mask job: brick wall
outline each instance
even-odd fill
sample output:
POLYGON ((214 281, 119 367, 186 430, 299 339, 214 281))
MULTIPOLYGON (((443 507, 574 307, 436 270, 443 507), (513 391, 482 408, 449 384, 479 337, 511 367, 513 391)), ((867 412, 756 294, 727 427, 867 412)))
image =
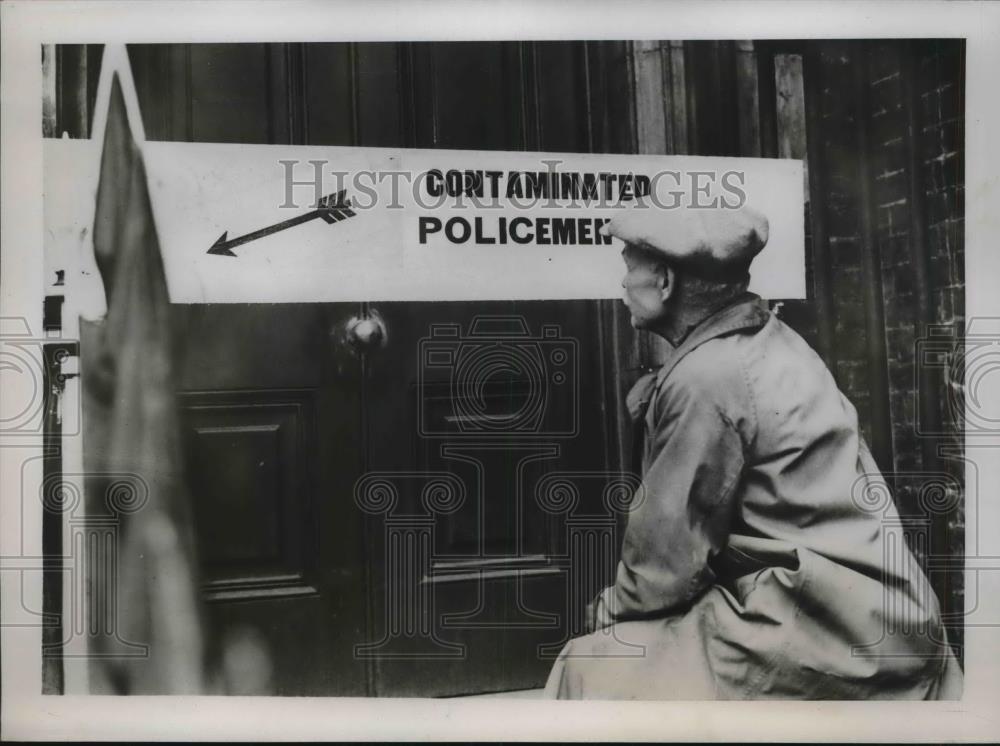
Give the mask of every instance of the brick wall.
MULTIPOLYGON (((964 554, 964 526, 961 493, 962 465, 955 455, 961 444, 961 425, 948 401, 946 373, 921 364, 919 352, 932 332, 945 333, 941 339, 955 339, 964 328, 964 254, 963 237, 964 191, 964 43, 960 40, 824 42, 813 59, 811 89, 820 100, 819 144, 824 165, 823 194, 813 195, 814 209, 823 209, 828 233, 829 273, 833 302, 831 365, 841 387, 858 408, 863 431, 869 439, 885 441, 883 449, 873 449, 893 485, 899 510, 917 525, 929 518, 929 544, 913 544, 918 554, 964 554), (865 259, 876 258, 877 271, 866 276, 865 259), (872 313, 882 315, 877 328, 871 328, 872 313), (871 302, 881 294, 877 309, 871 302)), ((963 609, 961 573, 932 573, 931 578, 948 614, 963 609)), ((960 623, 949 630, 953 643, 961 644, 960 623)))
MULTIPOLYGON (((820 131, 808 133, 819 140, 823 161, 823 194, 812 196, 813 209, 824 211, 828 246, 829 264, 826 270, 833 300, 832 306, 833 318, 825 321, 832 326, 832 349, 829 362, 838 382, 858 410, 863 433, 868 441, 872 442, 870 367, 867 357, 866 312, 863 289, 861 204, 859 190, 861 156, 857 134, 860 103, 853 89, 855 56, 859 50, 852 43, 830 43, 822 45, 815 64, 808 72, 810 89, 819 94, 820 131)), ((823 272, 824 268, 814 266, 813 273, 823 272)))
MULTIPOLYGON (((930 319, 920 332, 925 338, 931 330, 927 326, 934 325, 960 339, 965 327, 964 224, 964 111, 965 49, 964 40, 923 42, 917 48, 915 90, 919 103, 915 144, 920 170, 919 190, 924 202, 930 319)), ((931 421, 945 436, 925 438, 939 455, 923 468, 943 468, 961 482, 964 478, 962 423, 959 411, 949 405, 950 381, 943 376, 928 376, 927 384, 941 393, 928 404, 938 409, 931 421)), ((945 514, 943 549, 953 556, 963 556, 965 552, 964 504, 958 494, 952 501, 956 507, 945 514)), ((947 595, 946 609, 960 617, 964 607, 964 575, 956 571, 943 580, 947 595)), ((963 639, 961 623, 949 630, 959 644, 963 639)))

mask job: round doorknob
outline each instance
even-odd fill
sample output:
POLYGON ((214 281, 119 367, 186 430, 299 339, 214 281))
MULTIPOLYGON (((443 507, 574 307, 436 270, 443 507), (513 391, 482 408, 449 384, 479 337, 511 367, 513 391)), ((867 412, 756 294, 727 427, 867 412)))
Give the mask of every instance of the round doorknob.
POLYGON ((345 325, 345 336, 349 344, 358 351, 367 352, 384 347, 388 339, 387 329, 384 320, 376 310, 371 309, 365 315, 350 318, 345 325))

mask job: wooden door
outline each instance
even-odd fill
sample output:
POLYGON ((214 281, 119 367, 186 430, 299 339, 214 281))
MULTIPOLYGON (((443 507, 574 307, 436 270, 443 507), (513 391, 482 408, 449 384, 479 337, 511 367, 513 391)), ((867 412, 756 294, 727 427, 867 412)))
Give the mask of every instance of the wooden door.
MULTIPOLYGON (((613 572, 619 514, 602 502, 605 490, 628 479, 613 467, 615 448, 603 396, 610 391, 610 353, 599 333, 606 309, 596 302, 382 303, 375 305, 387 325, 389 344, 370 358, 367 371, 368 488, 391 486, 398 498, 391 508, 368 509, 368 545, 371 549, 373 646, 363 652, 371 657, 376 692, 382 695, 444 695, 541 686, 563 641, 581 629, 583 604, 613 572), (582 539, 604 544, 607 557, 591 553, 592 573, 573 554, 582 539)), ((399 116, 409 145, 427 148, 590 150, 589 107, 578 65, 588 52, 584 45, 476 44, 407 45, 396 59, 414 99, 399 116)))
POLYGON ((330 334, 358 309, 352 304, 173 305, 174 324, 185 349, 179 373, 187 461, 210 632, 209 650, 218 656, 227 645, 257 644, 263 650, 270 676, 255 669, 246 674, 262 680, 236 682, 249 693, 363 695, 369 690, 365 667, 353 657, 353 647, 366 641, 364 555, 361 542, 362 524, 350 497, 363 457, 359 431, 362 411, 360 359, 330 334))
POLYGON ((637 478, 608 467, 606 411, 600 392, 608 364, 591 332, 600 325, 596 302, 377 304, 389 330, 389 345, 370 359, 366 398, 369 464, 357 496, 365 510, 372 568, 373 645, 362 653, 372 660, 377 694, 427 696, 541 686, 556 654, 570 635, 581 633, 584 604, 613 576, 624 504, 637 485, 637 478))
MULTIPOLYGON (((613 573, 624 500, 636 482, 622 471, 614 407, 620 394, 612 344, 615 317, 608 302, 502 302, 175 306, 185 353, 181 382, 192 490, 195 496, 205 585, 218 650, 224 637, 250 629, 270 652, 275 690, 283 694, 450 695, 541 686, 564 640, 580 631, 584 604, 613 573), (342 342, 344 323, 357 314, 380 315, 389 335, 385 347, 357 351, 342 342)), ((490 43, 141 46, 130 49, 149 139, 553 151, 627 151, 630 146, 624 45, 490 43)))

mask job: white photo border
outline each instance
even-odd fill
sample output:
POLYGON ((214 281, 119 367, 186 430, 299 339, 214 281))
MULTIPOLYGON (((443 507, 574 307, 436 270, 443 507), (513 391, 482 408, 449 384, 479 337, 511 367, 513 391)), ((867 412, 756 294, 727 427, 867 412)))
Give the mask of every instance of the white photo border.
MULTIPOLYGON (((995 95, 1000 62, 1000 5, 981 2, 620 2, 442 2, 411 4, 400 2, 48 2, 18 0, 2 3, 0 86, 2 93, 2 214, 0 218, 0 317, 24 317, 31 328, 42 328, 42 221, 41 44, 260 41, 578 39, 966 38, 966 256, 967 318, 1000 317, 1000 253, 995 248, 994 233, 1000 230, 1000 98, 995 95)), ((990 741, 1000 739, 1000 628, 967 626, 965 696, 961 702, 647 702, 641 703, 415 699, 42 696, 41 628, 0 627, 2 646, 2 735, 9 739, 252 740, 346 739, 659 740, 787 740, 990 741)), ((33 500, 22 515, 18 491, 22 462, 40 455, 40 444, 21 441, 0 447, 0 555, 41 556, 41 505, 33 500)), ((978 557, 1000 562, 1000 502, 983 499, 969 502, 968 532, 979 531, 978 557)), ((977 586, 978 613, 985 619, 1000 619, 1000 572, 976 572, 967 564, 966 587, 977 586)), ((975 462, 982 485, 999 485, 1000 434, 967 443, 967 457, 975 462)), ((23 592, 11 573, 3 573, 0 610, 5 620, 23 592)), ((24 590, 41 604, 41 574, 32 573, 24 590)), ((0 396, 18 396, 11 381, 0 396)), ((994 379, 984 396, 1000 394, 994 379)))

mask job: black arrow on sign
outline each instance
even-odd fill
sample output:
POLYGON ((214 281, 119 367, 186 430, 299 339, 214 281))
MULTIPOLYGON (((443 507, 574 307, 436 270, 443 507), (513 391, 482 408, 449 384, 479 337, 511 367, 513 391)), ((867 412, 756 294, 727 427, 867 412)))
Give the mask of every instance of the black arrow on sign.
POLYGON ((320 199, 317 208, 305 214, 275 224, 233 239, 227 240, 228 231, 223 233, 206 253, 210 254, 226 256, 238 256, 231 250, 238 246, 318 218, 332 224, 356 215, 352 209, 350 200, 345 198, 346 190, 341 190, 320 199))

